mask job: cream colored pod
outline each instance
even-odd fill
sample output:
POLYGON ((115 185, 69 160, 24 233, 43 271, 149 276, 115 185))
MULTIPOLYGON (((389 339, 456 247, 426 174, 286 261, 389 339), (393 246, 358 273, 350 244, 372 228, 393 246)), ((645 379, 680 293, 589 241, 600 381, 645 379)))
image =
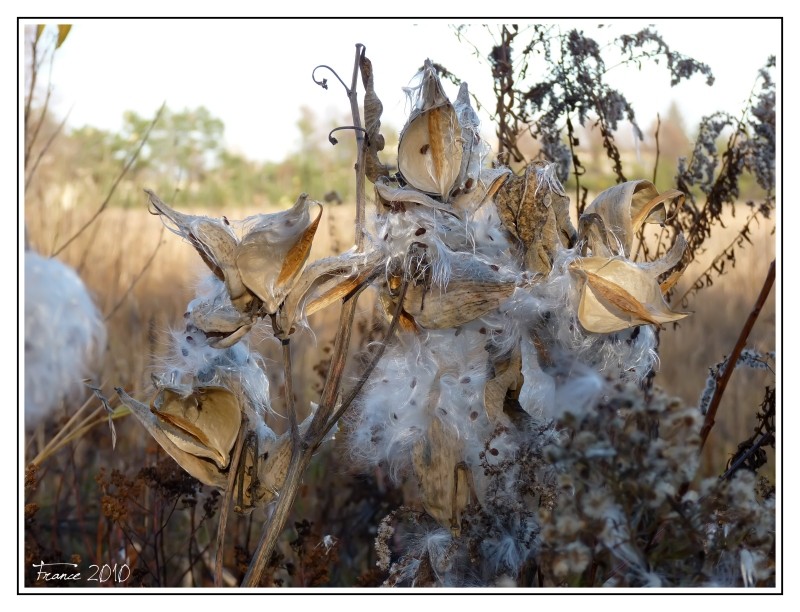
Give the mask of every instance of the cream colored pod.
POLYGON ((231 451, 238 435, 242 420, 239 403, 233 393, 221 387, 200 387, 187 394, 182 394, 175 389, 165 388, 158 391, 149 407, 126 394, 121 388, 116 389, 123 402, 165 451, 187 472, 205 484, 225 489, 227 477, 226 471, 229 466, 231 451))
POLYGON ((425 60, 421 82, 416 91, 415 107, 400 136, 398 152, 398 169, 408 184, 420 191, 439 197, 447 197, 456 184, 462 169, 462 160, 464 145, 461 128, 456 111, 444 92, 440 81, 430 60, 425 60))
POLYGON ((673 189, 660 194, 650 181, 640 180, 623 183, 601 192, 580 217, 580 237, 594 256, 577 258, 570 266, 570 271, 580 279, 581 290, 578 318, 585 330, 596 333, 612 333, 640 325, 650 324, 658 326, 684 318, 688 313, 673 312, 664 298, 664 293, 680 274, 678 269, 664 288, 658 284, 658 277, 680 264, 687 242, 679 233, 672 248, 661 258, 651 262, 634 262, 629 259, 636 233, 646 223, 663 223, 666 219, 666 202, 674 200, 680 205, 685 195, 673 189))

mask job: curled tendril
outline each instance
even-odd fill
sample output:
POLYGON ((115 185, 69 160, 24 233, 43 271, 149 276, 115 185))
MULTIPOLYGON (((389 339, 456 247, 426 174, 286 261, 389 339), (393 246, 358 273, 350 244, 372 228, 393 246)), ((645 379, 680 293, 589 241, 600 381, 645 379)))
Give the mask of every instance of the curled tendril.
POLYGON ((364 133, 366 141, 367 146, 369 146, 369 139, 367 131, 364 128, 356 126, 342 126, 334 128, 329 134, 328 139, 332 145, 338 144, 338 140, 331 135, 336 131, 349 129, 359 131, 364 133))
POLYGON ((312 80, 324 89, 328 90, 328 84, 327 79, 317 80, 315 74, 317 70, 323 68, 329 70, 339 81, 345 89, 349 96, 350 90, 347 86, 342 80, 339 76, 334 69, 327 65, 317 65, 312 72, 312 80))

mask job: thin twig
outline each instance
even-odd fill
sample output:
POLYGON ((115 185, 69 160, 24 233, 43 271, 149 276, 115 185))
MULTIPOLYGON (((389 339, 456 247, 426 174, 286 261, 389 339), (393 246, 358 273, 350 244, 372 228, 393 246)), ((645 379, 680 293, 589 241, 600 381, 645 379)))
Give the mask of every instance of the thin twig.
POLYGON ((660 149, 659 136, 661 124, 660 113, 657 113, 657 123, 654 136, 655 136, 656 151, 656 155, 654 165, 652 182, 655 186, 656 182, 659 160, 660 154, 660 149))
POLYGON ((762 445, 766 443, 772 438, 774 438, 774 433, 767 431, 761 435, 759 439, 740 457, 730 467, 720 478, 720 480, 725 480, 731 477, 749 457, 753 455, 762 445))
POLYGON ((704 277, 711 272, 714 267, 722 258, 726 256, 733 247, 743 239, 750 240, 741 233, 748 229, 751 222, 757 218, 759 212, 756 208, 746 220, 742 228, 728 245, 722 249, 719 253, 709 264, 689 285, 688 288, 678 300, 673 303, 683 304, 685 299, 692 293, 698 291, 697 283, 704 277))
POLYGON ((752 310, 743 327, 730 355, 718 373, 715 382, 715 388, 700 432, 701 440, 698 452, 702 451, 709 434, 715 422, 715 417, 724 392, 749 335, 764 305, 773 285, 775 277, 775 260, 772 260, 764 284, 752 310))
POLYGON ((239 472, 238 468, 240 456, 242 452, 243 445, 247 422, 247 419, 243 419, 241 425, 229 465, 229 471, 225 490, 220 511, 220 516, 217 531, 215 566, 214 575, 214 587, 222 587, 224 543, 229 511, 232 502, 235 482, 239 472))
POLYGON ((27 192, 30 182, 35 174, 40 163, 44 156, 50 148, 57 137, 62 133, 71 111, 71 108, 50 136, 47 141, 39 152, 35 161, 29 170, 26 162, 26 175, 24 188, 24 192, 27 192))
POLYGON ((90 226, 107 207, 117 187, 135 162, 148 139, 149 135, 159 119, 166 105, 164 101, 143 135, 137 148, 133 154, 128 160, 114 181, 105 199, 89 220, 70 238, 59 248, 54 252, 52 256, 57 256, 90 226))

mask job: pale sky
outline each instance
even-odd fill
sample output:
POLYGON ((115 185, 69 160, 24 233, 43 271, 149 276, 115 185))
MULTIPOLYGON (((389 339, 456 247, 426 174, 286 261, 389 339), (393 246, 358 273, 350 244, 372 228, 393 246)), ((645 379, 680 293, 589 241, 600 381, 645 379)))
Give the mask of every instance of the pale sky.
MULTIPOLYGON (((86 124, 108 130, 119 130, 124 110, 133 110, 144 116, 152 116, 164 99, 173 111, 203 105, 224 122, 227 147, 256 160, 280 160, 299 143, 298 121, 303 104, 320 116, 349 114, 349 105, 343 89, 331 74, 321 69, 318 73, 330 82, 327 92, 312 82, 311 71, 318 63, 334 67, 347 84, 351 80, 355 42, 363 42, 375 69, 376 89, 385 107, 383 121, 400 130, 409 110, 402 90, 427 56, 466 80, 478 98, 493 107, 489 64, 476 58, 470 45, 458 41, 451 26, 445 21, 379 20, 114 20, 77 20, 64 45, 58 50, 53 68, 54 112, 61 118, 71 109, 68 125, 76 127, 86 124)), ((617 34, 634 33, 651 22, 674 49, 710 65, 717 81, 709 88, 701 75, 672 89, 666 67, 646 63, 643 71, 621 66, 610 71, 607 78, 630 99, 643 130, 676 99, 691 131, 703 115, 720 109, 738 114, 752 87, 757 71, 771 53, 780 57, 780 22, 776 20, 578 20, 546 20, 566 30, 577 26, 602 43, 617 34), (724 39, 742 44, 719 44, 724 39)), ((490 38, 480 25, 474 24, 466 34, 484 53, 491 48, 490 38)), ((486 137, 493 133, 488 114, 481 115, 486 137)), ((452 97, 456 89, 447 84, 452 97)))

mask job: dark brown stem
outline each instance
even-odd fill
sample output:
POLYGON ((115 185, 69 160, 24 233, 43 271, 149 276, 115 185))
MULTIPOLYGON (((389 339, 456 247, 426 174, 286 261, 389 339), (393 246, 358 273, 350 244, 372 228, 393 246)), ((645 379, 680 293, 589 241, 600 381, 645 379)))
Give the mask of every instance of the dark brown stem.
POLYGON ((293 452, 296 453, 300 444, 300 436, 297 419, 296 409, 294 401, 293 389, 292 366, 290 344, 289 338, 281 339, 284 370, 284 390, 286 409, 290 424, 293 452))
MULTIPOLYGON (((311 461, 315 447, 328 428, 330 418, 336 404, 349 348, 358 295, 344 299, 331 362, 318 409, 298 446, 294 446, 286 478, 272 516, 265 526, 247 572, 242 583, 243 587, 256 587, 260 583, 262 574, 291 512, 303 475, 311 461)), ((365 160, 364 140, 356 92, 359 67, 365 46, 357 44, 351 85, 347 92, 350 103, 357 139, 356 188, 357 207, 355 240, 358 249, 363 251, 364 241, 365 194, 365 160)))
POLYGON ((214 587, 222 587, 223 560, 225 535, 229 511, 233 499, 234 491, 234 487, 238 473, 239 459, 242 451, 247 423, 247 419, 243 419, 230 461, 229 466, 229 470, 225 493, 222 502, 219 521, 217 531, 217 539, 215 565, 214 580, 214 587))
POLYGON ((391 323, 384 339, 373 358, 363 373, 360 379, 344 399, 334 415, 327 424, 326 428, 323 432, 323 437, 317 442, 317 446, 344 413, 358 395, 385 352, 386 348, 391 341, 394 335, 399 322, 403 304, 408 285, 408 278, 404 277, 400 291, 397 304, 393 313, 391 323))
POLYGON ((731 477, 744 463, 752 455, 763 445, 771 440, 774 436, 773 432, 766 432, 736 461, 720 478, 720 480, 725 480, 731 477))
POLYGON ((701 438, 699 452, 701 452, 715 422, 715 417, 725 390, 749 335, 764 305, 773 285, 775 277, 775 260, 772 260, 764 284, 752 310, 743 327, 730 355, 718 373, 715 382, 715 388, 700 432, 701 438))

